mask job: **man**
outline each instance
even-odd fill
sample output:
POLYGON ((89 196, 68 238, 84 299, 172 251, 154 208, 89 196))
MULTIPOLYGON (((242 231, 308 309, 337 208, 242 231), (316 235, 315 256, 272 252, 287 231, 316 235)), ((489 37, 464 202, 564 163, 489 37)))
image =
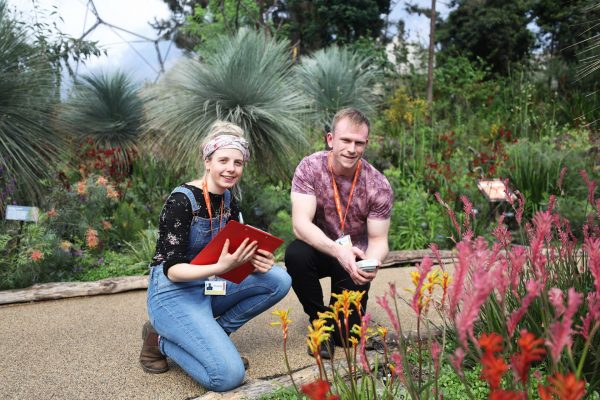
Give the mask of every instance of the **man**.
MULTIPOLYGON (((348 108, 338 111, 333 119, 331 130, 327 135, 327 144, 331 150, 318 152, 304 158, 297 167, 292 182, 291 196, 293 229, 296 238, 286 249, 285 263, 292 280, 292 286, 310 320, 318 319, 318 313, 330 310, 324 305, 322 288, 319 279, 325 277, 331 277, 331 293, 340 293, 345 289, 349 290, 366 291, 361 303, 364 312, 367 304, 369 287, 388 252, 388 235, 393 198, 392 190, 386 178, 362 157, 368 142, 370 124, 368 119, 360 110, 348 108), (357 267, 356 259, 375 259, 378 267, 372 272, 367 272, 357 267)), ((331 334, 330 341, 319 348, 323 358, 332 358, 335 344, 340 346, 345 344, 337 330, 331 334)), ((361 323, 355 310, 350 317, 349 326, 361 323)), ((332 296, 330 303, 336 302, 332 296)))

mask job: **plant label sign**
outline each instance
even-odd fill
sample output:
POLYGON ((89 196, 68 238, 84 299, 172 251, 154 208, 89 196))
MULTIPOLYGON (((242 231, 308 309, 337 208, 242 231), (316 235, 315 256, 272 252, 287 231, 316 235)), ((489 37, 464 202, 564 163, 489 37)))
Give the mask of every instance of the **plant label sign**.
POLYGON ((489 202, 493 202, 508 201, 510 195, 513 199, 515 196, 510 189, 507 188, 502 180, 498 179, 494 179, 484 180, 482 179, 477 182, 478 189, 482 192, 485 197, 489 202))
POLYGON ((39 212, 39 208, 35 207, 22 206, 12 205, 7 205, 6 210, 6 220, 29 221, 34 222, 38 222, 39 212))

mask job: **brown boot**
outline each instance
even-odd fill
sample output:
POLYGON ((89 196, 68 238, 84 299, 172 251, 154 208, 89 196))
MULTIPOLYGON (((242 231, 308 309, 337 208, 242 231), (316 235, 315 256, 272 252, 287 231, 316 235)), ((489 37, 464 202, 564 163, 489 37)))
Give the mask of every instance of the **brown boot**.
POLYGON ((139 361, 145 372, 157 374, 166 372, 169 368, 165 356, 160 351, 158 344, 158 335, 152 326, 148 320, 143 327, 142 333, 143 345, 140 354, 139 361))

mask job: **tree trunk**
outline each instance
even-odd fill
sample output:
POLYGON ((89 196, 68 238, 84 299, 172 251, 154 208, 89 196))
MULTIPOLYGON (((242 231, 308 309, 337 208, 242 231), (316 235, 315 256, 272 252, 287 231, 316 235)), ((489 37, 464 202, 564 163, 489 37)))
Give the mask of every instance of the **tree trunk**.
POLYGON ((428 72, 427 95, 427 103, 430 109, 433 101, 433 78, 434 58, 435 36, 436 5, 436 0, 432 0, 430 19, 429 51, 428 52, 428 72))

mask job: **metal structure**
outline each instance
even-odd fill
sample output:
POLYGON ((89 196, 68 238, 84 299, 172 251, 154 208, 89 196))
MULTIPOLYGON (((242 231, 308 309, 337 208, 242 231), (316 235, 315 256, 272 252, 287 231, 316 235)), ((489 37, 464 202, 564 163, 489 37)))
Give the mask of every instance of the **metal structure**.
MULTIPOLYGON (((164 60, 167 58, 172 46, 173 41, 168 41, 170 42, 164 57, 163 56, 159 47, 159 42, 167 40, 160 36, 156 38, 150 38, 106 21, 99 14, 93 0, 87 0, 86 5, 86 13, 84 23, 84 32, 78 39, 82 40, 100 26, 104 25, 112 31, 135 52, 138 57, 156 73, 155 83, 165 71, 164 66, 164 60), (155 49, 159 67, 158 69, 147 60, 131 43, 136 43, 143 42, 153 43, 155 49), (97 21, 90 27, 86 31, 87 20, 89 12, 91 12, 97 21), (135 37, 139 40, 126 40, 121 33, 126 33, 135 37)), ((75 76, 77 76, 79 62, 78 60, 75 72, 75 76)))

